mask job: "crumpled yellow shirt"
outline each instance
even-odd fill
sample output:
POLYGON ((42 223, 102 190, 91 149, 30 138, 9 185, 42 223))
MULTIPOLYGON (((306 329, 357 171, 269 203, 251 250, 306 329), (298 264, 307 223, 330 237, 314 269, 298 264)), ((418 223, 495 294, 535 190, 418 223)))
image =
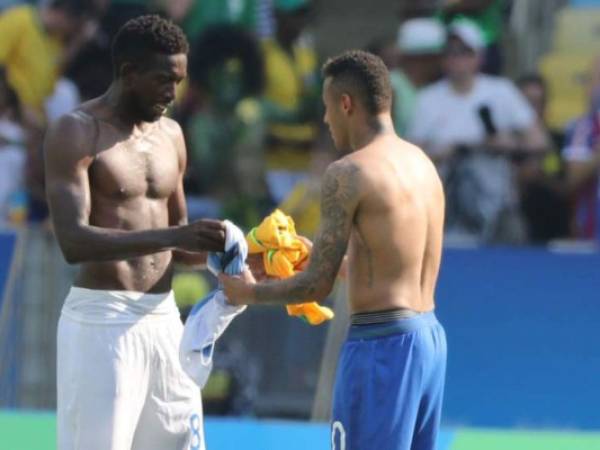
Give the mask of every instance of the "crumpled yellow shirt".
MULTIPOLYGON (((279 210, 275 210, 272 214, 266 217, 260 225, 254 228, 247 234, 246 238, 248 245, 249 254, 262 253, 265 270, 268 275, 279 278, 287 278, 293 276, 306 261, 309 255, 307 247, 297 236, 293 219, 279 210)), ((299 317, 313 325, 317 325, 333 318, 334 314, 332 310, 313 301, 300 304, 286 305, 288 315, 299 317)))

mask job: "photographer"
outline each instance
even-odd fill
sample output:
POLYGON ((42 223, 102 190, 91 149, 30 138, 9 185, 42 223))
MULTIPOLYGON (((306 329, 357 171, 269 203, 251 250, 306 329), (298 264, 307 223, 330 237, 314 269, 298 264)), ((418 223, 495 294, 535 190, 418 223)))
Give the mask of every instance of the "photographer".
POLYGON ((446 77, 422 91, 419 95, 413 121, 408 131, 408 138, 423 147, 435 162, 446 184, 448 199, 447 229, 479 240, 520 242, 524 237, 524 231, 519 223, 518 197, 510 160, 532 154, 544 152, 548 144, 547 136, 536 120, 534 112, 517 88, 507 79, 482 74, 480 70, 485 43, 479 28, 470 21, 460 20, 450 25, 444 55, 443 66, 446 77))

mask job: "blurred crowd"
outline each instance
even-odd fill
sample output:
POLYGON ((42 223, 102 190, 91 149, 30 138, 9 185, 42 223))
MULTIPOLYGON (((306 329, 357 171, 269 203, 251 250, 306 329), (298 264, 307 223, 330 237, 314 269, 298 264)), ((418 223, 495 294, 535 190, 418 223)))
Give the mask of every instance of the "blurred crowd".
MULTIPOLYGON (((14 0, 0 0, 0 227, 48 221, 44 187, 42 143, 45 129, 58 117, 106 90, 112 79, 110 44, 115 33, 126 20, 144 13, 162 14, 181 25, 191 43, 188 76, 170 113, 183 127, 187 142, 189 165, 185 181, 190 219, 201 217, 227 217, 248 228, 278 205, 295 219, 300 233, 313 236, 319 221, 319 178, 327 164, 337 157, 322 121, 320 65, 328 55, 318 55, 313 24, 321 3, 309 0, 45 0, 38 3, 14 0)), ((393 117, 398 135, 422 147, 436 164, 447 189, 447 240, 518 244, 541 243, 563 238, 596 239, 599 233, 598 178, 600 171, 600 70, 592 67, 587 88, 589 111, 563 129, 551 129, 546 119, 546 109, 551 93, 543 76, 531 72, 513 80, 506 78, 504 33, 512 2, 505 0, 409 0, 400 2, 397 33, 363 43, 365 48, 379 55, 389 67, 394 94, 393 117)))

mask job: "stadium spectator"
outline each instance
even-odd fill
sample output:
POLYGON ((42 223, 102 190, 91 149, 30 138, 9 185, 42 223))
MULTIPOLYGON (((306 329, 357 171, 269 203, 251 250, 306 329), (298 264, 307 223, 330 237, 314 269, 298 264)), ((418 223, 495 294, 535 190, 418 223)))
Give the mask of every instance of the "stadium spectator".
POLYGON ((440 17, 445 23, 449 23, 457 18, 464 17, 468 18, 474 21, 483 33, 486 46, 482 66, 482 72, 493 75, 498 75, 502 72, 503 59, 501 46, 502 32, 507 6, 510 6, 506 0, 441 0, 441 6, 440 17))
POLYGON ((25 220, 26 210, 26 205, 23 198, 24 192, 24 176, 26 160, 26 131, 22 123, 22 118, 19 101, 15 92, 9 85, 4 71, 0 69, 0 229, 10 224, 17 225, 25 220))
POLYGON ((443 65, 446 78, 424 89, 418 96, 416 109, 408 134, 409 138, 422 146, 435 161, 446 183, 448 199, 448 227, 463 231, 482 239, 505 239, 513 241, 521 239, 517 217, 518 204, 512 169, 507 155, 516 153, 545 151, 548 139, 535 119, 535 114, 521 94, 509 80, 482 74, 480 68, 485 41, 478 27, 471 22, 464 19, 451 24, 444 54, 443 65), (506 217, 509 223, 503 224, 506 217))
POLYGON ((186 132, 189 156, 188 192, 192 192, 199 196, 189 202, 189 216, 226 216, 242 225, 255 225, 269 206, 265 180, 263 151, 265 131, 265 124, 260 99, 264 84, 264 65, 259 43, 250 33, 231 25, 220 25, 207 28, 192 50, 190 66, 190 88, 178 114, 186 132))
POLYGON ((588 112, 571 123, 567 128, 565 143, 562 153, 566 163, 566 173, 567 187, 573 200, 574 214, 572 220, 573 232, 576 238, 597 240, 600 236, 599 180, 600 172, 600 88, 596 88, 591 100, 588 112))
POLYGON ((399 135, 404 136, 414 113, 417 94, 417 90, 439 79, 441 75, 441 54, 446 38, 444 29, 437 20, 429 18, 420 18, 406 21, 400 27, 397 39, 397 45, 400 52, 399 67, 391 70, 390 75, 394 96, 393 117, 396 130, 399 135))
POLYGON ((309 0, 275 0, 276 33, 275 38, 263 41, 266 76, 265 96, 267 100, 266 104, 271 106, 268 111, 269 124, 266 149, 267 179, 271 196, 276 203, 281 202, 293 188, 296 183, 306 178, 310 164, 312 148, 318 133, 318 127, 321 117, 320 111, 321 103, 317 56, 309 38, 305 33, 310 22, 311 6, 309 0))
POLYGON ((401 20, 408 20, 414 18, 430 17, 434 15, 439 7, 439 0, 400 0, 398 12, 401 20))
POLYGON ((30 109, 42 117, 46 99, 53 93, 55 84, 69 58, 95 30, 86 26, 90 7, 85 0, 50 0, 38 8, 30 5, 16 6, 3 11, 0 15, 0 64, 6 66, 8 81, 17 93, 20 101, 25 108, 30 109))
POLYGON ((208 0, 195 1, 191 0, 165 1, 166 12, 176 21, 180 21, 190 41, 194 42, 207 27, 224 24, 236 25, 262 38, 270 36, 274 29, 271 0, 240 0, 236 1, 208 0))
POLYGON ((546 118, 546 110, 548 99, 548 89, 544 79, 540 74, 532 73, 521 76, 517 81, 517 85, 535 112, 538 123, 550 138, 550 144, 548 152, 523 158, 518 167, 519 180, 522 210, 527 223, 528 235, 531 242, 538 243, 544 243, 554 239, 567 237, 569 233, 569 209, 566 192, 564 185, 564 166, 560 153, 564 138, 562 133, 551 131, 547 125, 546 118))

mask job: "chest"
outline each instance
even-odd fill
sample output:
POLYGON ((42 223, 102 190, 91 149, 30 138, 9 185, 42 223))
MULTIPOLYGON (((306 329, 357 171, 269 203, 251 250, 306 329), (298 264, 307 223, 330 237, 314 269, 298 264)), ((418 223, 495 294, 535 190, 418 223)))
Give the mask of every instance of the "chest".
POLYGON ((100 149, 90 169, 90 183, 92 187, 92 191, 101 193, 106 197, 121 201, 137 197, 144 197, 157 199, 169 197, 176 190, 179 177, 179 165, 177 150, 169 136, 155 132, 138 137, 134 137, 114 142, 100 136, 98 144, 100 149))

